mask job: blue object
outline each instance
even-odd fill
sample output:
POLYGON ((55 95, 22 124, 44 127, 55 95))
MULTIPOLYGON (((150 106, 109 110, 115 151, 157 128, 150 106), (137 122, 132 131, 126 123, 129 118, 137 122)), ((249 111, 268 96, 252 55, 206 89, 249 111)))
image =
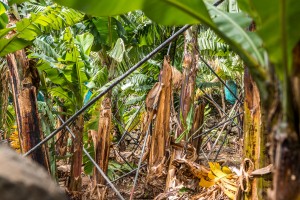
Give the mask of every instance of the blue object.
POLYGON ((89 90, 86 95, 84 99, 84 105, 89 101, 92 95, 92 92, 89 90))
POLYGON ((41 101, 44 102, 45 100, 45 99, 43 94, 40 90, 37 95, 37 101, 41 101))
POLYGON ((226 102, 227 100, 230 104, 234 104, 236 101, 235 95, 236 97, 237 95, 237 87, 236 83, 232 80, 227 80, 226 82, 226 86, 228 87, 224 87, 225 95, 226 102), (234 95, 227 89, 229 88, 234 94, 234 95))

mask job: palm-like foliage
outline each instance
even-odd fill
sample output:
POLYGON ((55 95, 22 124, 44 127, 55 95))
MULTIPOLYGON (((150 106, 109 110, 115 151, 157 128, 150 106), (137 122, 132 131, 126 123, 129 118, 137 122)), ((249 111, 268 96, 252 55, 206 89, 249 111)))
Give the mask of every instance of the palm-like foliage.
POLYGON ((85 33, 81 35, 73 36, 72 28, 67 28, 62 36, 56 42, 48 43, 51 36, 40 38, 34 42, 36 51, 30 55, 30 57, 40 59, 37 66, 40 71, 42 71, 51 82, 51 87, 48 87, 48 92, 54 97, 59 98, 64 101, 65 106, 67 106, 71 114, 82 107, 84 103, 84 98, 88 90, 87 84, 90 78, 89 73, 89 56, 94 37, 89 33, 85 33))
POLYGON ((11 53, 24 48, 32 43, 32 41, 40 35, 46 33, 48 33, 53 30, 59 30, 63 28, 74 24, 82 20, 83 15, 75 10, 69 9, 56 5, 44 7, 39 8, 37 13, 32 13, 26 18, 24 18, 14 24, 10 24, 9 28, 1 29, 0 34, 0 56, 3 56, 9 53, 11 53))

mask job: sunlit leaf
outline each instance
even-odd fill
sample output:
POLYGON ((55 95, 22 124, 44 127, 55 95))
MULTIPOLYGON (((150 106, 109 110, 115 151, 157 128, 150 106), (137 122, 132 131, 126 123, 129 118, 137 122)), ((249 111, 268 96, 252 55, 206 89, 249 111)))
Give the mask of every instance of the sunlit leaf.
POLYGON ((124 0, 109 0, 111 1, 103 0, 89 0, 88 2, 80 0, 67 0, 69 1, 61 0, 56 0, 54 1, 62 5, 76 9, 95 16, 112 16, 125 13, 130 11, 137 10, 141 9, 143 1, 141 0, 130 0, 132 1, 124 0))
POLYGON ((268 0, 255 0, 251 1, 247 1, 248 5, 251 3, 252 12, 248 14, 252 14, 255 20, 256 18, 257 31, 260 36, 263 40, 265 46, 268 51, 269 56, 271 61, 276 67, 278 76, 282 79, 285 73, 286 69, 290 75, 292 72, 292 51, 295 46, 300 40, 300 25, 298 21, 300 14, 300 6, 298 6, 299 2, 296 0, 292 0, 286 1, 280 0, 274 1, 271 7, 268 0))
POLYGON ((181 0, 152 0, 150 1, 145 1, 143 10, 146 14, 148 16, 155 21, 161 24, 168 25, 178 25, 193 24, 201 22, 207 25, 214 26, 214 25, 208 13, 203 1, 193 0, 179 1, 181 0))
POLYGON ((8 54, 9 53, 15 52, 17 50, 22 49, 31 44, 33 42, 22 39, 16 38, 12 37, 14 38, 6 39, 4 38, 0 39, 0 56, 4 56, 8 54))
POLYGON ((83 33, 85 34, 78 35, 77 34, 76 39, 82 48, 83 52, 85 55, 89 55, 90 54, 94 39, 93 35, 89 33, 83 33))
POLYGON ((8 2, 10 5, 15 4, 19 4, 30 0, 8 0, 8 2))
POLYGON ((118 62, 122 62, 125 51, 125 48, 123 40, 120 38, 118 38, 114 47, 109 53, 109 56, 116 60, 118 62))
POLYGON ((199 183, 199 186, 208 188, 209 187, 213 186, 214 184, 215 186, 215 182, 213 181, 208 181, 203 178, 202 177, 199 183))

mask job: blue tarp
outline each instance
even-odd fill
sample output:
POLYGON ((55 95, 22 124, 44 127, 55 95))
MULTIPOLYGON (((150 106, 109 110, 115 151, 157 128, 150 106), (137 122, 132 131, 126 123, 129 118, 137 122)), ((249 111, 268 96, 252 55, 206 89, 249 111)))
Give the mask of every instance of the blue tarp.
POLYGON ((92 95, 92 92, 89 90, 84 99, 84 105, 89 101, 92 95))
POLYGON ((234 94, 233 96, 233 94, 226 88, 228 87, 224 87, 225 95, 226 102, 227 100, 230 104, 234 104, 236 100, 236 98, 235 99, 234 95, 236 96, 237 96, 237 87, 236 83, 232 80, 228 80, 227 79, 226 84, 230 89, 234 94))
POLYGON ((37 95, 37 101, 41 101, 44 102, 45 100, 45 99, 43 94, 40 90, 37 95))

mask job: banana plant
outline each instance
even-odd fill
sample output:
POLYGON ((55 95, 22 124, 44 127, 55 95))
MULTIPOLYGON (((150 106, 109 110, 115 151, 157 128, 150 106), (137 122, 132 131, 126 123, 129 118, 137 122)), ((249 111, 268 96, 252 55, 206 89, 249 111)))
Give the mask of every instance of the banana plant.
MULTIPOLYGON (((0 46, 0 56, 5 56, 9 71, 11 86, 13 93, 14 103, 18 128, 18 132, 21 142, 21 152, 27 152, 43 138, 43 134, 41 130, 37 107, 36 97, 39 84, 38 74, 35 67, 35 62, 32 60, 29 61, 24 48, 31 44, 33 40, 40 34, 51 31, 52 28, 58 30, 64 26, 73 24, 73 20, 68 20, 65 18, 72 16, 68 10, 69 9, 62 10, 60 6, 47 7, 45 10, 38 13, 31 13, 31 15, 23 15, 24 18, 21 19, 17 9, 8 10, 4 13, 4 9, 10 9, 6 5, 1 2, 1 14, 2 22, 8 22, 2 19, 9 11, 9 22, 6 26, 8 27, 0 30, 1 34, 0 39, 1 43, 0 46), (61 13, 61 18, 59 19, 55 17, 55 13, 61 13)), ((29 156, 50 171, 47 153, 44 146, 29 156)), ((74 14, 74 20, 78 19, 74 14)), ((79 12, 73 11, 75 14, 79 12)))
MULTIPOLYGON (((75 36, 72 29, 70 27, 65 29, 65 30, 61 37, 51 44, 45 42, 51 36, 40 38, 35 41, 35 52, 31 53, 29 57, 39 59, 37 67, 39 71, 41 71, 49 81, 48 90, 52 97, 59 99, 63 102, 65 107, 67 108, 67 112, 71 115, 81 108, 84 104, 85 97, 90 89, 86 86, 90 79, 89 70, 89 58, 94 39, 94 37, 89 33, 85 33, 75 36)), ((83 115, 79 115, 74 126, 74 133, 76 134, 76 138, 73 142, 72 150, 73 148, 71 175, 71 179, 69 185, 69 189, 72 191, 81 191, 81 171, 83 139, 83 130, 84 122, 83 115)))

